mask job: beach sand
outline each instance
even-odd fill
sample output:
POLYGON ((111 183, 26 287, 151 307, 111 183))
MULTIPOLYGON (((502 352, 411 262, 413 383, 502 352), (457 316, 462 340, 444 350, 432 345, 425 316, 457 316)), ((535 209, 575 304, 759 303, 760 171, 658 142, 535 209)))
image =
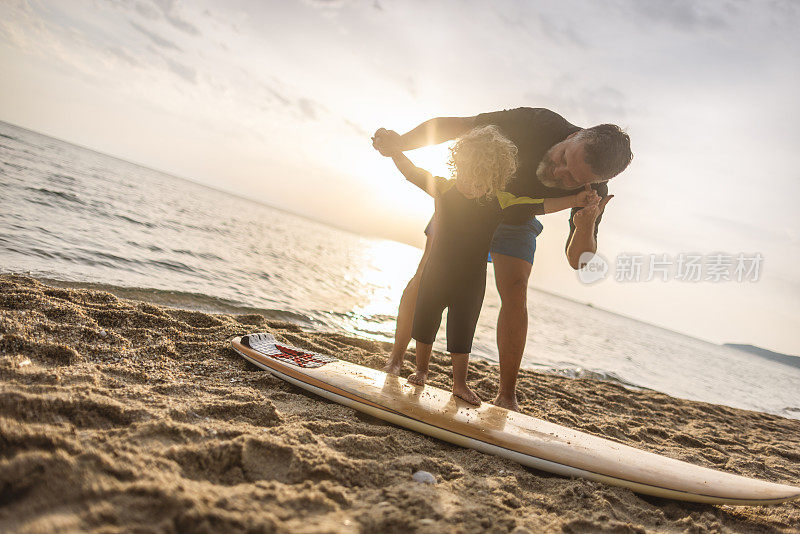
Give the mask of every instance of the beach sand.
MULTIPOLYGON (((55 287, 21 275, 1 275, 0 280, 0 532, 82 531, 253 532, 550 532, 800 532, 800 502, 768 507, 709 506, 647 497, 587 480, 564 478, 526 468, 511 461, 461 448, 374 419, 296 388, 247 363, 230 348, 230 338, 255 331, 270 331, 285 343, 380 368, 390 345, 336 333, 309 333, 292 324, 253 315, 212 314, 164 307, 95 290, 55 287), (414 482, 411 475, 421 469, 436 475, 435 486, 414 482)), ((613 383, 555 376, 522 370, 519 391, 522 410, 530 415, 693 463, 778 482, 800 485, 800 420, 680 399, 652 391, 632 391, 613 383)), ((470 384, 484 399, 491 400, 497 384, 497 367, 482 361, 471 362, 470 384)), ((448 360, 438 353, 432 363, 432 384, 447 389, 450 385, 448 360)), ((413 370, 409 359, 402 374, 406 376, 413 370)))

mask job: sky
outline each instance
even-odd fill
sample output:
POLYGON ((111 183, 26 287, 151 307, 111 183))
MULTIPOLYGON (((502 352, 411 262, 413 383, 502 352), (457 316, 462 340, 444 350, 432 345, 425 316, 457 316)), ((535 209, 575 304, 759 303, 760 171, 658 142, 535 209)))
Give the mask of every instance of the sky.
MULTIPOLYGON (((630 168, 610 182, 611 199, 600 227, 597 250, 611 265, 608 278, 592 284, 583 283, 565 261, 566 212, 542 216, 532 286, 714 342, 748 343, 800 355, 800 247, 796 201, 800 196, 800 169, 793 157, 800 142, 800 36, 800 5, 792 1, 548 1, 536 2, 283 0, 274 2, 145 0, 73 1, 0 0, 0 119, 357 232, 422 246, 422 231, 434 207, 371 148, 369 136, 380 126, 403 132, 434 116, 462 116, 523 106, 550 108, 581 127, 612 121, 629 131, 635 156, 630 168), (621 254, 675 258, 680 254, 763 255, 758 281, 617 281, 613 275, 621 254)), ((447 145, 408 152, 414 162, 439 174, 446 173, 447 145)))

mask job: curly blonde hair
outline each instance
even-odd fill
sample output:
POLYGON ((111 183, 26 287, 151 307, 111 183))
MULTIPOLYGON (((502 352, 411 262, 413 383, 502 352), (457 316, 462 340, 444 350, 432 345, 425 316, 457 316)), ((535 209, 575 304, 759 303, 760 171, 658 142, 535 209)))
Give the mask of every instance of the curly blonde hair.
POLYGON ((517 146, 504 136, 496 126, 488 125, 473 129, 457 140, 450 150, 450 156, 448 164, 455 179, 460 182, 462 187, 474 198, 495 196, 497 191, 503 190, 516 171, 517 165, 517 146))

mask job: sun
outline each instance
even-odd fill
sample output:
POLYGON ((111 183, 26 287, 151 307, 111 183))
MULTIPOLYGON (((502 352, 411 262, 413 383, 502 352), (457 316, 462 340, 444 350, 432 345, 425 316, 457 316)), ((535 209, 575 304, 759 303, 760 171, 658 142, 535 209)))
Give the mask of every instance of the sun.
POLYGON ((450 170, 447 165, 450 154, 450 148, 453 142, 448 142, 406 152, 406 156, 417 166, 426 170, 437 176, 441 176, 446 178, 450 178, 450 170))
MULTIPOLYGON (((450 172, 447 162, 450 154, 449 149, 453 142, 449 142, 408 151, 404 154, 417 166, 430 172, 434 175, 450 178, 450 172)), ((397 180, 389 179, 382 182, 393 189, 398 180, 403 180, 402 176, 389 158, 378 156, 377 152, 371 152, 365 155, 361 168, 370 176, 383 176, 387 177, 396 176, 397 180)))

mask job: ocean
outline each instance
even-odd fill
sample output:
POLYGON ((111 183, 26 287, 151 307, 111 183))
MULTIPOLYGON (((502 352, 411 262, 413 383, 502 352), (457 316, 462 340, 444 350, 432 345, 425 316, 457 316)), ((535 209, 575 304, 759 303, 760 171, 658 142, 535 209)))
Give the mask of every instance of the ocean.
MULTIPOLYGON (((126 295, 173 306, 222 313, 256 313, 297 323, 307 330, 338 331, 391 342, 400 295, 421 257, 421 250, 398 242, 357 235, 268 205, 269 198, 236 196, 11 125, 0 122, 0 272, 27 274, 42 279, 84 284, 97 289, 123 291, 126 295)), ((530 328, 523 366, 550 373, 618 382, 630 388, 649 388, 679 397, 800 418, 800 366, 775 361, 729 347, 717 345, 573 301, 529 287, 530 328)), ((497 363, 495 325, 500 303, 490 268, 486 298, 476 334, 473 356, 497 363)), ((435 348, 445 349, 444 328, 440 329, 435 348)))

